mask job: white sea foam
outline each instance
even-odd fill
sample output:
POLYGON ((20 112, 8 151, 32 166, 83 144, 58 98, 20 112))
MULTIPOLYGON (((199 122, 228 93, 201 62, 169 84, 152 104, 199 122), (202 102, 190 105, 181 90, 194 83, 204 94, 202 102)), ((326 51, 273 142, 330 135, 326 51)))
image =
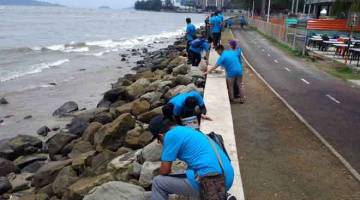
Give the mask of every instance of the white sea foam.
POLYGON ((69 59, 63 59, 53 62, 43 63, 32 65, 28 67, 21 71, 3 71, 5 72, 0 71, 0 82, 3 82, 18 78, 28 75, 42 72, 45 69, 50 69, 48 68, 59 66, 70 61, 69 59))
POLYGON ((84 52, 88 52, 89 51, 89 47, 82 47, 78 48, 64 48, 66 49, 62 51, 68 53, 75 52, 79 53, 84 52))

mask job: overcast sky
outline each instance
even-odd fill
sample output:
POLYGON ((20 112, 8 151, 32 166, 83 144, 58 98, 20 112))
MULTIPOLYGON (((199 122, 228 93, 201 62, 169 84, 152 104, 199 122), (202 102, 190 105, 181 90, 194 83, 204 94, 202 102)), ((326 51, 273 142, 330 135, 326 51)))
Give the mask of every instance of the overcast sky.
POLYGON ((109 6, 112 8, 126 8, 133 7, 134 3, 137 0, 40 0, 43 1, 54 3, 56 3, 72 7, 92 8, 96 8, 100 6, 109 6))

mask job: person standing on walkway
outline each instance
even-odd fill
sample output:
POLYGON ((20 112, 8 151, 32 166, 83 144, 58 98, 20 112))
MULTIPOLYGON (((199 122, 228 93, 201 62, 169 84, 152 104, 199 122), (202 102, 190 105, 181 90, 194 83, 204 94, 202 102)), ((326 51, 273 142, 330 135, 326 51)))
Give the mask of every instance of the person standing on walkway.
POLYGON ((219 17, 216 12, 213 17, 210 18, 210 23, 212 35, 213 40, 214 48, 220 43, 221 35, 222 25, 222 21, 220 17, 219 17))
POLYGON ((189 53, 190 44, 195 38, 196 40, 196 29, 195 24, 194 26, 191 22, 191 18, 186 18, 186 24, 187 22, 186 31, 186 39, 187 43, 186 50, 188 54, 188 58, 190 61, 191 57, 189 53))
MULTIPOLYGON (((240 64, 243 66, 244 66, 243 62, 242 61, 242 52, 240 47, 238 47, 237 42, 234 40, 230 40, 229 43, 230 49, 234 51, 239 59, 240 64)), ((241 98, 240 93, 239 88, 237 84, 237 82, 235 82, 234 85, 234 94, 235 98, 241 98)), ((243 79, 241 79, 242 84, 241 85, 240 87, 244 88, 243 87, 243 79)))
POLYGON ((215 66, 209 66, 207 71, 206 74, 211 72, 215 69, 220 66, 224 68, 226 72, 227 81, 229 97, 231 103, 244 103, 245 101, 244 97, 244 93, 242 81, 243 77, 243 69, 241 63, 240 63, 238 54, 235 51, 231 50, 225 50, 223 45, 220 45, 216 47, 216 52, 220 55, 219 59, 217 61, 215 66), (234 91, 235 90, 231 89, 235 87, 237 87, 240 97, 239 99, 234 97, 234 91))
POLYGON ((226 21, 227 27, 230 31, 233 25, 233 19, 232 18, 228 18, 226 21))
POLYGON ((239 19, 241 28, 243 29, 246 24, 246 21, 244 15, 241 15, 239 19))
POLYGON ((199 66, 200 63, 202 58, 202 53, 205 53, 206 64, 208 64, 210 50, 210 46, 206 38, 205 32, 204 31, 201 35, 201 37, 194 40, 190 43, 189 52, 192 66, 199 66))
MULTIPOLYGON (((162 116, 157 116, 150 121, 149 129, 154 136, 163 145, 161 157, 160 175, 155 177, 152 182, 152 191, 151 200, 167 200, 171 194, 181 195, 193 199, 200 200, 201 192, 205 189, 199 185, 200 183, 209 178, 225 181, 221 185, 227 192, 232 186, 234 178, 234 171, 229 159, 219 145, 214 142, 204 134, 188 127, 180 126, 176 126, 172 121, 167 119, 162 116), (185 173, 177 174, 172 174, 172 163, 177 159, 184 161, 188 167, 185 173)), ((215 187, 212 191, 217 195, 222 195, 216 199, 221 199, 225 200, 225 191, 221 193, 217 192, 219 188, 215 187)))

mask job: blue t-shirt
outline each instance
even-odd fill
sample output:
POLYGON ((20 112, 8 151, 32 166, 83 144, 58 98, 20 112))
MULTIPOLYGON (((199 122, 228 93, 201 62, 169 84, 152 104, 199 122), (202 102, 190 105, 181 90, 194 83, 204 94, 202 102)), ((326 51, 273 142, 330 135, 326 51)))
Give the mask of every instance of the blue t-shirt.
POLYGON ((216 65, 225 68, 226 73, 228 78, 233 78, 237 76, 242 76, 243 73, 242 66, 239 60, 239 54, 232 50, 224 50, 222 54, 217 61, 216 65))
POLYGON ((241 48, 238 48, 233 51, 237 54, 236 55, 239 59, 240 64, 242 64, 242 60, 241 55, 242 53, 241 48))
POLYGON ((225 21, 224 20, 224 18, 223 14, 218 14, 219 19, 220 17, 221 22, 225 21))
POLYGON ((175 96, 170 99, 169 103, 172 103, 174 106, 173 115, 176 116, 180 116, 182 112, 184 106, 185 100, 189 97, 193 97, 196 99, 199 106, 204 106, 204 104, 203 97, 196 91, 190 91, 192 92, 185 93, 181 93, 175 96))
MULTIPOLYGON (((199 183, 195 180, 197 176, 203 176, 212 173, 217 173, 222 174, 222 170, 218 161, 216 155, 209 142, 205 135, 191 128, 182 126, 177 126, 173 128, 166 133, 164 138, 162 155, 161 160, 165 162, 172 162, 178 159, 183 161, 187 164, 188 168, 186 171, 187 178, 193 187, 198 190, 200 189, 199 183)), ((229 190, 233 183, 234 175, 234 171, 232 167, 231 162, 219 146, 214 142, 214 143, 221 158, 223 165, 226 179, 225 182, 226 189, 229 190)))
POLYGON ((229 18, 227 21, 228 26, 232 26, 233 25, 233 21, 232 18, 229 18))
POLYGON ((186 28, 187 38, 188 41, 190 41, 194 40, 194 36, 196 33, 196 28, 193 24, 189 23, 186 28))
POLYGON ((202 39, 195 39, 195 41, 194 39, 190 45, 190 50, 196 53, 202 54, 200 53, 202 52, 208 52, 210 51, 210 47, 208 42, 206 40, 202 39), (201 42, 201 44, 202 45, 198 46, 195 44, 199 42, 201 42))
POLYGON ((220 33, 221 31, 222 21, 220 17, 218 16, 214 16, 210 18, 210 23, 212 26, 212 32, 215 33, 220 33))

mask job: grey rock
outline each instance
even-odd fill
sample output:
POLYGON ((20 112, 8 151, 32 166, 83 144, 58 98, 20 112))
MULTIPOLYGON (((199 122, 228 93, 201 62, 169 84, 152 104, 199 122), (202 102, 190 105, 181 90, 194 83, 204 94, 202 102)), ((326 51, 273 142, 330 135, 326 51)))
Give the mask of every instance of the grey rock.
POLYGON ((69 143, 73 140, 77 138, 77 136, 72 134, 64 133, 57 133, 46 142, 50 156, 50 158, 53 158, 54 155, 58 153, 69 143))
POLYGON ((192 77, 188 75, 177 75, 175 79, 175 82, 178 84, 183 85, 187 85, 192 82, 192 77))
POLYGON ((146 88, 150 83, 150 81, 144 78, 141 78, 126 88, 126 92, 129 99, 132 100, 137 98, 141 96, 145 92, 146 88))
POLYGON ((112 122, 113 118, 112 114, 108 112, 101 112, 103 113, 96 114, 92 120, 92 122, 98 122, 102 124, 106 124, 112 122))
POLYGON ((15 151, 8 145, 9 139, 3 139, 5 140, 0 140, 0 158, 4 158, 10 160, 11 160, 15 159, 16 155, 15 151))
POLYGON ((75 170, 73 170, 71 166, 67 166, 63 168, 58 174, 51 186, 54 193, 58 196, 63 196, 63 195, 66 191, 67 187, 68 187, 74 183, 79 179, 75 170))
POLYGON ((5 105, 10 103, 7 101, 8 100, 3 97, 1 97, 0 100, 0 105, 5 105))
POLYGON ((88 127, 85 130, 82 136, 82 139, 88 141, 92 144, 94 143, 94 136, 97 131, 102 127, 102 124, 98 122, 94 122, 90 123, 88 127))
POLYGON ((54 126, 50 129, 53 131, 58 131, 61 127, 57 125, 55 126, 54 126))
POLYGON ((107 101, 108 101, 112 103, 118 100, 119 99, 121 99, 125 94, 125 88, 123 87, 118 87, 120 88, 115 88, 108 91, 104 94, 104 100, 107 101))
POLYGON ((95 188, 89 192, 89 194, 84 197, 84 200, 109 200, 113 199, 130 200, 145 200, 145 190, 142 188, 138 186, 129 183, 118 181, 113 181, 104 184, 95 188))
POLYGON ((174 76, 181 75, 186 75, 188 73, 189 69, 189 68, 186 64, 182 64, 174 68, 173 69, 173 74, 174 76))
POLYGON ((64 104, 53 112, 53 116, 57 116, 62 117, 66 116, 71 113, 78 110, 79 109, 77 103, 73 101, 71 101, 64 103, 64 104))
POLYGON ((149 123, 152 118, 161 114, 162 114, 162 106, 155 108, 154 109, 144 113, 138 116, 138 120, 145 123, 149 123))
POLYGON ((29 188, 30 188, 31 183, 31 179, 33 176, 33 174, 29 173, 17 174, 11 173, 13 174, 9 174, 8 177, 7 177, 12 187, 12 192, 15 192, 25 190, 29 188))
POLYGON ((7 191, 11 190, 12 187, 10 183, 6 177, 0 177, 0 195, 2 195, 2 194, 7 192, 7 191))
POLYGON ((84 118, 80 116, 78 117, 73 118, 68 128, 70 133, 77 136, 81 137, 83 133, 89 124, 87 118, 84 118))
POLYGON ((36 171, 42 167, 42 166, 46 164, 46 161, 37 161, 33 162, 29 164, 28 165, 21 169, 21 173, 36 173, 36 171))
POLYGON ((19 169, 12 161, 1 158, 0 159, 0 177, 3 176, 5 176, 13 172, 17 173, 18 171, 19 173, 19 169))
POLYGON ((48 135, 48 134, 51 130, 46 126, 44 126, 42 127, 37 130, 37 134, 41 136, 45 136, 44 137, 48 135))
POLYGON ((141 148, 147 145, 153 139, 153 135, 148 131, 146 131, 141 127, 139 126, 127 132, 127 134, 125 140, 125 146, 132 148, 141 148))
POLYGON ((160 161, 162 151, 162 147, 157 141, 153 141, 153 142, 144 147, 141 152, 138 158, 139 163, 143 163, 147 161, 153 162, 158 161, 160 161))
POLYGON ((136 100, 132 103, 131 112, 134 116, 137 116, 149 110, 151 106, 149 102, 147 100, 143 99, 139 99, 137 100, 136 100))
POLYGON ((153 91, 154 92, 149 92, 141 96, 142 99, 144 99, 150 103, 150 105, 154 105, 153 104, 161 99, 162 94, 161 92, 153 91))
POLYGON ((50 162, 41 167, 35 174, 32 180, 32 185, 36 187, 36 188, 40 188, 54 181, 59 171, 65 167, 66 166, 71 164, 72 160, 67 160, 63 161, 58 161, 50 162))
POLYGON ((8 141, 8 145, 14 150, 17 155, 16 157, 20 155, 22 155, 28 153, 26 150, 30 150, 28 149, 33 148, 39 149, 42 148, 42 141, 36 137, 28 135, 19 135, 13 138, 12 138, 8 141))
POLYGON ((152 183, 153 178, 158 175, 159 175, 160 166, 161 162, 145 162, 142 167, 139 180, 140 185, 144 187, 145 188, 149 187, 152 183))
POLYGON ((94 137, 94 145, 96 146, 96 150, 100 151, 106 149, 112 150, 116 150, 123 145, 127 131, 133 129, 135 126, 135 119, 128 113, 121 115, 112 122, 101 127, 94 137))
POLYGON ((31 154, 33 155, 29 155, 21 156, 14 160, 14 163, 17 167, 22 168, 23 168, 28 165, 36 161, 46 161, 48 159, 48 155, 46 154, 31 154))
POLYGON ((24 117, 25 120, 33 118, 32 117, 32 115, 28 115, 24 117))
POLYGON ((84 153, 94 150, 93 147, 89 141, 85 141, 79 140, 81 141, 76 142, 73 147, 71 152, 70 152, 68 156, 71 158, 75 158, 81 154, 84 153))

